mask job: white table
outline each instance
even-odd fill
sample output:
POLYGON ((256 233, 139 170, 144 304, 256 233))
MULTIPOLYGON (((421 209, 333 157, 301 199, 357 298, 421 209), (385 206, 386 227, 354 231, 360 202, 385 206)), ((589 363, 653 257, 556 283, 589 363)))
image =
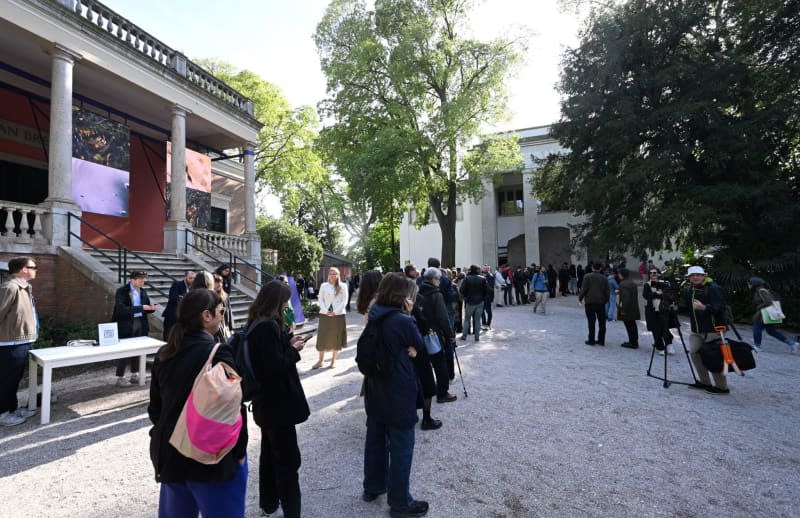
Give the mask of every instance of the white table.
POLYGON ((30 350, 29 359, 29 408, 35 411, 37 402, 37 365, 41 365, 43 370, 42 383, 42 399, 41 424, 47 424, 50 420, 50 411, 52 376, 52 369, 54 368, 92 363, 117 359, 139 356, 139 385, 144 385, 146 376, 146 356, 157 352, 165 342, 149 337, 144 336, 131 338, 120 339, 118 344, 99 346, 64 346, 30 350))

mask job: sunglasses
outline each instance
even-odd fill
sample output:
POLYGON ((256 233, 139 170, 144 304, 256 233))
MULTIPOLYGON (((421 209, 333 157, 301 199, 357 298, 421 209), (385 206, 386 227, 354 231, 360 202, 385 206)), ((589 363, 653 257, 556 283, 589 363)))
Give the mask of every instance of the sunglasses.
POLYGON ((648 273, 651 275, 658 275, 658 272, 653 271, 648 273))
POLYGON ((36 270, 38 267, 35 265, 28 265, 24 267, 32 270, 36 270))

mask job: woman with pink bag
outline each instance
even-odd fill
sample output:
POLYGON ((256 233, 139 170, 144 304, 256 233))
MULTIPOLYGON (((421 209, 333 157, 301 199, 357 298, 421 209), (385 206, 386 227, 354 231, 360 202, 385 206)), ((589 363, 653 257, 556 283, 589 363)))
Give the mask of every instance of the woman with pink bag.
MULTIPOLYGON (((167 344, 160 349, 153 366, 148 414, 153 424, 150 434, 150 455, 155 471, 156 481, 160 483, 159 518, 199 516, 204 518, 244 517, 247 474, 246 450, 248 437, 245 406, 241 406, 241 429, 233 449, 214 464, 203 464, 183 455, 169 442, 198 374, 205 366, 217 342, 213 335, 218 329, 225 310, 219 295, 209 289, 192 289, 182 298, 177 311, 177 321, 170 331, 167 344)), ((211 361, 215 365, 220 362, 236 366, 230 345, 222 344, 211 361)))

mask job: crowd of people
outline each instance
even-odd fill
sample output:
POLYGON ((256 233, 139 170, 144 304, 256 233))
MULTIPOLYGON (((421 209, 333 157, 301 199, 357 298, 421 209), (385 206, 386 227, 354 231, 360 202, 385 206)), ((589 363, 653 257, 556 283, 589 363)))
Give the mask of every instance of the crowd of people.
MULTIPOLYGON (((356 309, 368 321, 380 323, 382 342, 393 359, 387 376, 366 376, 362 388, 366 417, 362 500, 372 502, 385 493, 391 516, 425 516, 429 503, 413 499, 410 480, 417 422, 423 431, 437 431, 444 424, 433 416, 432 404, 454 403, 459 398, 451 392, 458 339, 480 341, 481 332, 492 328, 493 307, 532 303, 534 313, 546 314, 547 299, 555 286, 562 295, 576 294, 585 311, 589 334, 586 344, 604 346, 607 321, 622 320, 629 336, 623 347, 638 348, 639 286, 624 266, 603 272, 604 265, 593 261, 580 276, 564 264, 565 278, 544 265, 526 270, 473 265, 464 271, 444 269, 435 257, 420 271, 410 264, 400 273, 366 272, 359 276, 356 309)), ((291 290, 284 276, 262 286, 239 332, 248 338, 237 346, 248 348, 250 365, 242 364, 240 353, 227 343, 236 327, 228 301, 232 286, 229 266, 223 265, 213 273, 188 271, 171 288, 164 314, 164 344, 153 363, 148 414, 152 422, 150 452, 156 480, 160 483, 159 516, 243 516, 248 474, 247 404, 238 402, 242 423, 231 449, 216 463, 205 464, 184 456, 173 445, 171 438, 197 377, 217 344, 211 364, 225 363, 240 372, 249 367, 258 383, 252 399, 252 418, 262 433, 259 467, 259 506, 264 517, 282 510, 283 517, 301 517, 300 464, 296 425, 308 419, 310 411, 297 368, 301 351, 312 334, 294 335, 294 318, 290 306, 291 290)), ((16 391, 30 344, 37 339, 38 324, 30 281, 36 279, 37 265, 30 256, 9 260, 11 279, 0 288, 0 426, 22 424, 33 413, 17 406, 16 391)), ((683 301, 690 310, 689 354, 698 378, 690 387, 717 395, 730 393, 724 374, 709 372, 700 359, 701 347, 719 336, 715 328, 727 321, 724 291, 698 266, 691 266, 683 301)), ((335 366, 336 354, 347 342, 344 316, 352 292, 333 267, 318 292, 321 310, 317 340, 318 361, 312 368, 321 368, 326 352, 331 351, 331 367, 335 366)), ((642 288, 647 326, 652 333, 655 349, 671 354, 677 292, 651 264, 642 288)), ((144 287, 148 273, 133 270, 128 283, 116 290, 114 313, 121 337, 148 334, 147 315, 156 310, 144 287)), ((760 277, 752 277, 748 283, 753 299, 753 342, 758 351, 764 331, 797 351, 798 343, 779 332, 774 322, 765 320, 764 310, 774 306, 779 297, 760 277)), ((123 360, 117 366, 118 385, 138 381, 137 364, 123 360), (131 379, 124 378, 130 364, 131 379)))

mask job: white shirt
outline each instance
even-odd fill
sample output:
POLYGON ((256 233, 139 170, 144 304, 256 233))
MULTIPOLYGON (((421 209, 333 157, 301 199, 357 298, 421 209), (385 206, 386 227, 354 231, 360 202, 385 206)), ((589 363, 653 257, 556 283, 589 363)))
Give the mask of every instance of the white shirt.
POLYGON ((339 296, 335 295, 335 286, 327 282, 323 283, 320 287, 318 297, 321 313, 327 313, 330 306, 333 306, 333 313, 336 315, 344 315, 346 312, 346 308, 348 297, 348 287, 347 282, 339 281, 339 296))

